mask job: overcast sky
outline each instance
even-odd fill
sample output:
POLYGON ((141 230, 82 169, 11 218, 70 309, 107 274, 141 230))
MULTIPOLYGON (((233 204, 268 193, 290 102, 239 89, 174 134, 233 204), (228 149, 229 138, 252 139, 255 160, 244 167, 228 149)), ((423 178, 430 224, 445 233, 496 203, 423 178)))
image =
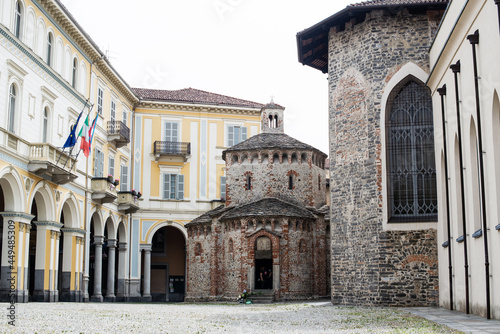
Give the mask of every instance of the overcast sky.
POLYGON ((131 87, 137 87, 172 90, 190 87, 261 103, 268 103, 272 96, 275 102, 285 107, 285 132, 291 136, 309 144, 328 154, 328 98, 327 75, 297 62, 296 34, 341 10, 351 3, 360 2, 353 0, 310 0, 306 1, 286 0, 88 0, 62 0, 63 3, 103 52, 109 51, 110 62, 131 87))

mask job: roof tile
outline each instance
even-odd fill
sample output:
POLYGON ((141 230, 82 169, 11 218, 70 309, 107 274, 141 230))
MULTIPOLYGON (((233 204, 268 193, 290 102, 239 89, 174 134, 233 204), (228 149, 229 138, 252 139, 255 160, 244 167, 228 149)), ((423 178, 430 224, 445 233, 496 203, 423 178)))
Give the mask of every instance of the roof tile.
POLYGON ((197 103, 204 104, 225 105, 232 106, 256 108, 263 108, 264 104, 259 103, 227 96, 209 92, 192 88, 186 88, 178 90, 163 90, 140 88, 132 88, 135 94, 142 100, 152 100, 176 102, 197 103))

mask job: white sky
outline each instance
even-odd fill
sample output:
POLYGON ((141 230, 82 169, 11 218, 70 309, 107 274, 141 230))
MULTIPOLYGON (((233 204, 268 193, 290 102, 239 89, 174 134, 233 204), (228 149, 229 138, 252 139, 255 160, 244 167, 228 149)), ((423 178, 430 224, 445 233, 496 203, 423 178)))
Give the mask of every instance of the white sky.
POLYGON ((315 147, 328 154, 328 96, 327 75, 297 62, 296 34, 341 10, 351 3, 360 2, 355 0, 164 0, 62 0, 63 3, 103 52, 109 51, 109 57, 113 66, 131 87, 174 90, 190 87, 266 104, 273 97, 275 102, 285 107, 285 132, 291 136, 315 147))

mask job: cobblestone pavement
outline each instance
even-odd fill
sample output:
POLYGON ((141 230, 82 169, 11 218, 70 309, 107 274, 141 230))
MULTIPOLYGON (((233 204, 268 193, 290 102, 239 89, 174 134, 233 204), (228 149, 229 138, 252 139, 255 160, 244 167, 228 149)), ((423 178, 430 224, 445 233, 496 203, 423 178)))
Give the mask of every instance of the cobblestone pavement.
POLYGON ((309 303, 286 303, 253 305, 233 304, 190 304, 186 303, 172 304, 78 303, 32 303, 15 305, 15 327, 8 324, 8 304, 0 302, 0 306, 5 315, 0 326, 0 332, 5 333, 302 333, 459 333, 447 327, 422 318, 410 313, 406 310, 382 308, 342 307, 333 306, 328 302, 311 302, 309 303))

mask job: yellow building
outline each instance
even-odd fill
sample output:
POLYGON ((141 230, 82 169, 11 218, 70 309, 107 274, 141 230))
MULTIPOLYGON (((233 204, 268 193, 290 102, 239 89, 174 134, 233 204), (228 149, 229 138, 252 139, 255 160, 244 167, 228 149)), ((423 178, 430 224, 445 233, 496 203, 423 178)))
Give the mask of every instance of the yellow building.
POLYGON ((224 196, 224 164, 221 157, 222 150, 260 131, 260 104, 197 90, 162 91, 131 89, 110 64, 105 56, 58 0, 0 0, 0 147, 0 211, 3 218, 1 245, 0 299, 20 302, 35 301, 100 301, 168 299, 183 299, 185 223, 211 208, 212 202, 224 196), (73 149, 62 149, 77 119, 76 136, 88 116, 89 126, 98 114, 89 157, 79 152, 80 139, 73 149))

